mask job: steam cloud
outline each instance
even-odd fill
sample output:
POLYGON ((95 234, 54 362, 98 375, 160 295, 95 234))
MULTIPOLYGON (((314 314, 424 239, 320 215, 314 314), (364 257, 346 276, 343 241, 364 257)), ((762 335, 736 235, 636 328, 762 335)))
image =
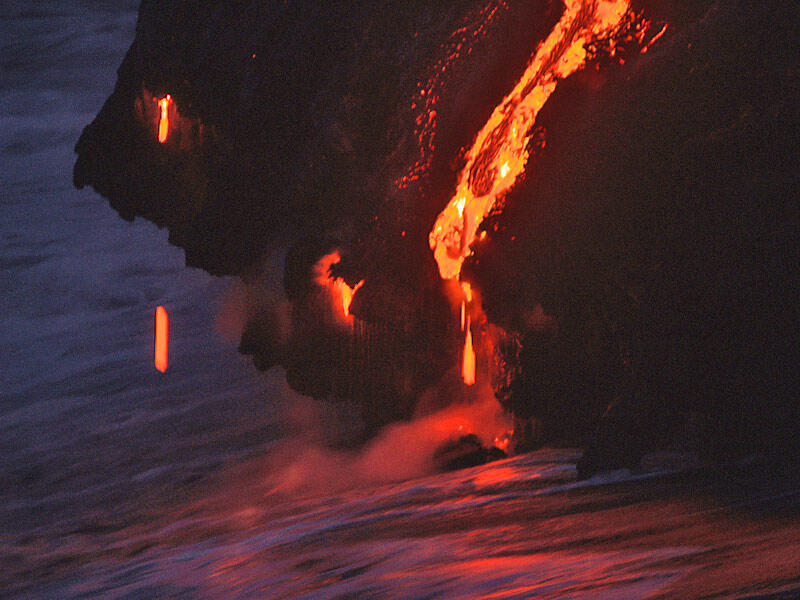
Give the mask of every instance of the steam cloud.
POLYGON ((436 470, 434 452, 444 444, 466 434, 475 433, 485 445, 491 445, 496 437, 509 429, 510 423, 488 385, 477 391, 478 398, 471 403, 451 406, 430 414, 420 414, 408 422, 395 423, 387 426, 365 445, 358 449, 339 449, 330 447, 334 436, 346 434, 347 423, 335 422, 337 418, 347 418, 347 408, 300 397, 286 404, 288 412, 286 416, 299 425, 302 432, 298 438, 288 440, 275 449, 266 462, 266 477, 271 492, 284 495, 330 493, 364 486, 403 480, 433 474, 436 470))

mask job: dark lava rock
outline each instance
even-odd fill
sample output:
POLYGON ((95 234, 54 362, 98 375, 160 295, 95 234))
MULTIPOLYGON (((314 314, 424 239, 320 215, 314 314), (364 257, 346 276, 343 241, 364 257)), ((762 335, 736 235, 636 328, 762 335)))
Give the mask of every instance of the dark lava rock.
POLYGON ((506 453, 495 446, 488 448, 484 446, 475 434, 468 434, 446 443, 436 450, 434 454, 434 462, 441 471, 452 471, 481 465, 508 457, 506 453))

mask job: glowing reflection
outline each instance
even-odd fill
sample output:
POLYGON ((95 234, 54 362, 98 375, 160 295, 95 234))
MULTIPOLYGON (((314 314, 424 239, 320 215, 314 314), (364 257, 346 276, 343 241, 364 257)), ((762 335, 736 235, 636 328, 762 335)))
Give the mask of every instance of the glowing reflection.
POLYGON ((162 373, 166 371, 168 366, 169 324, 168 314, 165 308, 159 305, 156 309, 155 318, 155 343, 154 362, 156 369, 162 373))

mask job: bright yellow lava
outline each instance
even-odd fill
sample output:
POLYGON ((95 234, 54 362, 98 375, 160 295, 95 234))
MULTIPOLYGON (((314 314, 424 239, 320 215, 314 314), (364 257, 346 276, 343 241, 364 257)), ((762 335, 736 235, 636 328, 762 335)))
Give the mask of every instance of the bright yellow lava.
POLYGON ((429 244, 434 253, 442 279, 453 279, 459 276, 464 259, 471 253, 470 246, 482 221, 497 204, 498 200, 509 190, 524 171, 528 156, 527 147, 537 115, 555 89, 559 80, 566 78, 585 65, 587 54, 586 47, 593 40, 610 35, 619 27, 629 7, 628 0, 565 0, 565 9, 561 18, 545 41, 540 45, 522 77, 512 91, 496 108, 477 136, 467 155, 467 163, 460 175, 456 192, 446 207, 439 215, 429 236, 429 244))
POLYGON ((167 370, 168 364, 169 328, 169 321, 167 312, 164 307, 159 305, 156 309, 155 320, 155 336, 154 363, 157 370, 163 373, 167 370))

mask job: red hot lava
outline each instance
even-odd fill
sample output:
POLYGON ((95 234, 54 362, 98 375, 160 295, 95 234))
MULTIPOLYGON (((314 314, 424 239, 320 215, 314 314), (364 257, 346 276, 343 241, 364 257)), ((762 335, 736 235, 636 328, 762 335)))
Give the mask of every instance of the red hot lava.
POLYGON ((338 251, 334 251, 322 257, 316 264, 314 268, 315 282, 323 289, 328 290, 335 309, 334 314, 337 315, 338 319, 347 323, 351 323, 353 318, 349 310, 355 292, 364 284, 363 280, 359 281, 352 289, 342 278, 332 278, 330 272, 333 265, 337 264, 341 261, 341 257, 338 251))
POLYGON ((167 312, 164 307, 159 305, 156 310, 155 317, 155 325, 154 364, 157 370, 163 373, 167 370, 168 364, 169 326, 169 321, 167 312))
POLYGON ((158 104, 160 111, 160 115, 158 129, 158 141, 162 143, 166 142, 169 132, 169 108, 172 101, 171 97, 168 93, 164 98, 158 100, 158 104))
MULTIPOLYGON (((466 154, 466 164, 459 176, 455 193, 437 219, 429 235, 429 242, 443 279, 459 279, 464 259, 472 253, 471 246, 484 219, 494 210, 498 210, 503 197, 524 172, 529 155, 529 146, 538 114, 562 80, 583 68, 591 56, 591 47, 601 40, 610 40, 611 56, 626 24, 630 24, 631 13, 628 0, 566 0, 562 17, 548 36, 538 47, 524 73, 514 88, 495 109, 466 154)), ((461 329, 466 332, 462 357, 462 379, 468 386, 475 382, 475 358, 470 319, 472 297, 470 285, 464 282, 461 312, 461 329)), ((637 31, 639 42, 643 42, 648 23, 641 20, 637 31)), ((643 47, 642 52, 666 32, 666 25, 643 47)))

